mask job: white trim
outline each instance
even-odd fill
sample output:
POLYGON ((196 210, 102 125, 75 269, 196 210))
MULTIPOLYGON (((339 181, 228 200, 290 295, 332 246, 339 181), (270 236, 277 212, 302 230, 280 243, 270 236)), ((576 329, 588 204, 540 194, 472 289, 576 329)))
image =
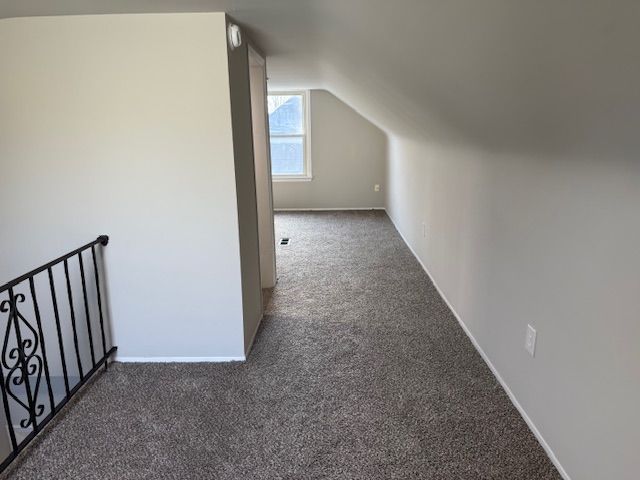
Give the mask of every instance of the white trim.
POLYGON ((529 428, 545 451, 547 455, 558 471, 564 480, 571 480, 570 477, 563 467, 553 451, 515 396, 479 344, 438 285, 429 270, 416 253, 400 230, 391 216, 387 213, 387 215, 398 233, 430 279, 437 291, 457 320, 459 324, 491 371, 507 394, 512 403, 516 408, 526 423, 529 428))
MULTIPOLYGON (((265 67, 266 63, 265 59, 261 53, 250 43, 248 43, 248 45, 249 59, 257 62, 256 66, 265 67)), ((249 64, 251 65, 249 66, 255 66, 253 65, 249 64)))
POLYGON ((386 209, 383 207, 339 207, 335 208, 331 207, 322 207, 320 208, 274 208, 274 212, 284 212, 307 211, 360 211, 373 210, 382 211, 386 209))
POLYGON ((306 175, 310 181, 313 177, 312 164, 312 153, 311 144, 312 140, 311 111, 311 95, 310 90, 306 89, 304 93, 305 111, 304 109, 305 119, 305 153, 306 157, 305 161, 306 175))
MULTIPOLYGON (((301 95, 303 104, 304 123, 303 127, 304 129, 302 134, 284 134, 273 135, 276 137, 291 137, 293 136, 302 137, 304 146, 304 173, 301 175, 272 175, 272 181, 276 182, 285 181, 309 181, 313 180, 312 167, 311 136, 311 97, 310 90, 305 90, 267 91, 267 99, 269 95, 301 95)), ((268 138, 272 139, 270 133, 268 138)))
POLYGON ((272 173, 272 182, 276 183, 283 182, 300 182, 309 181, 313 180, 313 177, 309 176, 302 176, 286 175, 282 175, 274 176, 272 173))
POLYGON ((115 361, 123 363, 218 363, 239 361, 241 362, 246 361, 246 356, 237 356, 197 357, 171 357, 167 356, 157 357, 128 357, 116 356, 115 361))
MULTIPOLYGON (((264 222, 260 222, 263 236, 266 228, 268 238, 266 243, 269 247, 264 259, 263 257, 265 246, 261 252, 261 288, 273 288, 277 281, 277 271, 275 245, 275 237, 272 170, 271 161, 268 106, 268 98, 265 56, 249 42, 248 50, 249 59, 260 65, 250 65, 250 76, 251 98, 252 103, 262 94, 261 107, 257 107, 257 114, 263 117, 262 122, 258 122, 258 126, 264 136, 265 171, 267 186, 266 190, 268 211, 259 216, 264 222), (256 69, 259 69, 260 89, 256 84, 256 69), (268 224, 265 228, 265 216, 268 224), (266 258, 271 259, 267 263, 266 258), (264 262, 266 268, 262 268, 264 262)), ((260 227, 258 231, 260 237, 260 227)))

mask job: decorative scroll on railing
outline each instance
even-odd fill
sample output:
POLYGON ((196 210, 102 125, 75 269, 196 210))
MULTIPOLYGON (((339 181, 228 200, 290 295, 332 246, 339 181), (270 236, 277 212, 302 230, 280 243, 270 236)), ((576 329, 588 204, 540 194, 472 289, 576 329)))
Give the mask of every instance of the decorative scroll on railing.
POLYGON ((99 255, 110 239, 106 236, 100 236, 95 240, 34 270, 11 281, 0 287, 0 318, 4 322, 4 332, 0 357, 0 387, 6 434, 0 431, 0 471, 4 470, 57 413, 64 407, 75 393, 103 366, 107 366, 109 358, 116 350, 115 346, 107 349, 108 332, 105 324, 99 255), (58 294, 66 289, 59 302, 58 294), (72 361, 67 358, 71 351, 72 361))

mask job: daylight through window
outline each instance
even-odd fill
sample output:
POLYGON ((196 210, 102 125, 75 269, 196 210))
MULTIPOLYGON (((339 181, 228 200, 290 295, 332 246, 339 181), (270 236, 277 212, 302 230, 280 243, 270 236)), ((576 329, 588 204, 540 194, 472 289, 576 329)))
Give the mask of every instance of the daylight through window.
POLYGON ((311 178, 310 160, 308 152, 308 111, 308 92, 281 92, 268 95, 268 106, 271 152, 272 173, 274 180, 307 180, 311 178))

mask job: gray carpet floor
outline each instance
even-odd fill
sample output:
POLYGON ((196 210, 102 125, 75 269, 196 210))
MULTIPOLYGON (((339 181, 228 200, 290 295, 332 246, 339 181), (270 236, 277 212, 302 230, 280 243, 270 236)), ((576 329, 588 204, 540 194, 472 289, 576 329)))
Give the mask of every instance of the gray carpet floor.
POLYGON ((316 213, 278 213, 276 220, 277 235, 291 237, 290 246, 278 246, 278 286, 274 289, 256 343, 246 363, 222 364, 116 364, 97 379, 9 472, 12 479, 369 479, 559 479, 560 477, 509 400, 383 212, 320 212, 316 213))

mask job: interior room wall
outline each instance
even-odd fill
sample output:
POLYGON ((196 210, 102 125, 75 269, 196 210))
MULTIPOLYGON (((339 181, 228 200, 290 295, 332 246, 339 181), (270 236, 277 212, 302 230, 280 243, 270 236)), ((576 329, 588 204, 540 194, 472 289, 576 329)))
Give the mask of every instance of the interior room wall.
POLYGON ((631 154, 628 158, 499 154, 473 149, 393 137, 390 144, 388 213, 538 432, 573 479, 634 478, 632 467, 636 446, 640 444, 639 423, 632 413, 640 402, 639 371, 640 305, 638 301, 640 256, 635 253, 640 239, 640 222, 636 206, 640 204, 640 165, 631 154), (527 324, 538 330, 534 359, 524 349, 527 324))
MULTIPOLYGON (((262 299, 258 226, 258 216, 256 196, 256 182, 253 143, 248 46, 246 38, 240 47, 234 49, 228 48, 229 71, 234 155, 235 159, 235 176, 237 195, 237 206, 240 246, 243 314, 244 332, 244 351, 248 352, 262 317, 262 299)), ((232 23, 232 19, 227 19, 227 24, 232 23)))
POLYGON ((204 14, 150 14, 21 18, 0 20, 0 61, 4 74, 0 76, 0 225, 0 271, 3 279, 8 280, 105 233, 111 237, 105 251, 113 335, 121 359, 231 359, 244 357, 243 315, 238 220, 225 18, 223 13, 204 14))
POLYGON ((332 94, 325 90, 311 90, 310 94, 311 154, 313 179, 309 181, 273 181, 274 207, 277 209, 366 208, 382 208, 384 204, 386 145, 386 135, 378 128, 332 94), (380 192, 373 191, 376 184, 380 185, 380 192))

